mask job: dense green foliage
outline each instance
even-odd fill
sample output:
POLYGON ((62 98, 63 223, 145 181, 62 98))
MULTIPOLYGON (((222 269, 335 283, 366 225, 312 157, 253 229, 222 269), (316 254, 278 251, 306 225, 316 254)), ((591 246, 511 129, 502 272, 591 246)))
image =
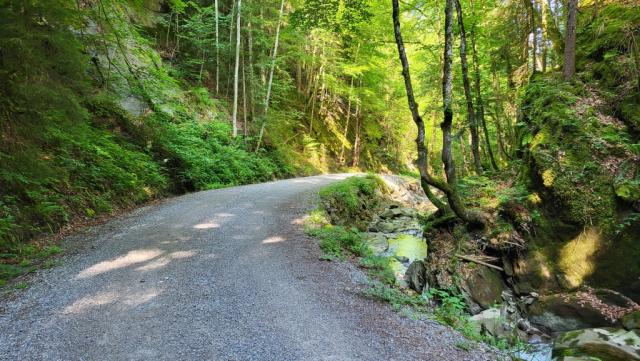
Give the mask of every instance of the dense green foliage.
MULTIPOLYGON (((149 64, 159 57, 146 38, 124 20, 128 15, 120 3, 104 1, 99 4, 109 10, 102 12, 99 7, 78 9, 75 3, 60 1, 55 5, 34 1, 5 1, 0 10, 0 63, 0 99, 1 116, 0 162, 0 255, 13 268, 0 278, 28 269, 29 258, 45 255, 47 249, 35 245, 23 246, 21 242, 45 232, 53 232, 72 220, 88 219, 174 192, 197 190, 269 180, 291 174, 292 170, 276 152, 253 153, 242 141, 231 139, 229 123, 221 121, 224 116, 215 100, 210 97, 207 90, 170 75, 171 68, 166 66, 134 70, 126 66, 132 63, 149 64), (105 25, 101 32, 85 33, 86 21, 105 25), (139 112, 131 109, 129 99, 145 111, 139 112), (125 49, 121 42, 133 45, 125 49)), ((127 11, 138 9, 132 5, 127 11)))

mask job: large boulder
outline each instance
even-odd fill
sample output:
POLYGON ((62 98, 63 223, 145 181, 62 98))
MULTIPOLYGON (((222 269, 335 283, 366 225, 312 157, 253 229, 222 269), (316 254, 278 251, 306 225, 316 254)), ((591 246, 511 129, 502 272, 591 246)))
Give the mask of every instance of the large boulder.
POLYGON ((603 289, 597 290, 587 289, 583 291, 542 296, 538 301, 528 307, 529 314, 531 322, 551 332, 564 332, 579 329, 599 327, 617 327, 621 326, 620 317, 636 309, 637 305, 619 293, 603 289))
POLYGON ((640 361, 640 333, 637 331, 630 331, 622 329, 606 328, 595 328, 591 329, 576 330, 568 332, 561 335, 555 340, 553 350, 553 355, 557 361, 598 359, 604 361, 640 361))
POLYGON ((495 271, 485 266, 479 266, 475 267, 465 267, 463 274, 464 284, 462 288, 470 297, 477 304, 484 309, 488 309, 494 305, 501 302, 501 297, 504 287, 501 276, 495 271))

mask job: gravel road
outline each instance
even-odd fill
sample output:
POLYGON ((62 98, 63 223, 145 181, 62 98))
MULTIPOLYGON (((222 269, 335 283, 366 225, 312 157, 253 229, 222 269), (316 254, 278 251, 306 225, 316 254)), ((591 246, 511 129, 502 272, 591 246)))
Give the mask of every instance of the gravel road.
POLYGON ((325 175, 189 194, 139 209, 129 214, 71 237, 64 242, 67 253, 60 266, 39 272, 28 280, 29 287, 0 302, 0 360, 392 360, 497 360, 484 346, 474 346, 468 351, 462 350, 463 338, 454 331, 430 321, 415 321, 391 311, 388 305, 362 297, 361 290, 365 287, 363 274, 352 264, 320 261, 317 241, 303 235, 301 220, 319 188, 348 175, 325 175))

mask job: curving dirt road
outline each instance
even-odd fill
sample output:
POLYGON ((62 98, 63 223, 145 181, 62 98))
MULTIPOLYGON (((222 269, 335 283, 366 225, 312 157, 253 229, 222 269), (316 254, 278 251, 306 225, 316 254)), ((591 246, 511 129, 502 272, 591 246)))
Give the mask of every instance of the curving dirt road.
POLYGON ((387 305, 360 296, 366 278, 351 264, 320 261, 317 242, 304 236, 300 222, 302 217, 312 204, 312 197, 319 188, 348 175, 329 175, 288 180, 191 194, 139 209, 126 216, 72 237, 66 241, 69 253, 58 267, 40 272, 31 279, 29 288, 0 303, 0 360, 381 360, 495 360, 496 356, 479 345, 467 352, 458 347, 464 340, 459 334, 432 322, 411 320, 391 311, 387 305))

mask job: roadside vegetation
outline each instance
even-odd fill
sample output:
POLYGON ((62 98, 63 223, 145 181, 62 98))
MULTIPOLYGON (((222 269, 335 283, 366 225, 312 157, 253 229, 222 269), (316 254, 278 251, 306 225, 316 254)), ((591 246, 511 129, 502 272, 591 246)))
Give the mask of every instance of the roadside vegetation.
MULTIPOLYGON (((368 275, 370 283, 362 295, 388 303, 396 311, 410 318, 427 318, 435 320, 442 324, 450 326, 461 333, 471 342, 483 342, 503 350, 511 351, 524 349, 526 345, 517 339, 506 340, 481 333, 480 326, 472 322, 464 300, 457 289, 442 289, 432 288, 421 294, 397 284, 396 273, 390 265, 391 256, 376 255, 367 238, 366 226, 375 213, 361 206, 375 204, 375 210, 379 212, 384 201, 384 182, 375 175, 369 175, 365 177, 352 177, 323 188, 319 192, 319 206, 308 215, 305 221, 305 230, 307 234, 319 240, 319 246, 323 253, 322 259, 328 261, 348 261, 356 265, 368 275), (371 201, 370 197, 376 197, 375 202, 371 201), (368 218, 363 218, 363 214, 368 214, 368 218)), ((459 344, 459 348, 467 350, 471 348, 472 344, 459 344)))

